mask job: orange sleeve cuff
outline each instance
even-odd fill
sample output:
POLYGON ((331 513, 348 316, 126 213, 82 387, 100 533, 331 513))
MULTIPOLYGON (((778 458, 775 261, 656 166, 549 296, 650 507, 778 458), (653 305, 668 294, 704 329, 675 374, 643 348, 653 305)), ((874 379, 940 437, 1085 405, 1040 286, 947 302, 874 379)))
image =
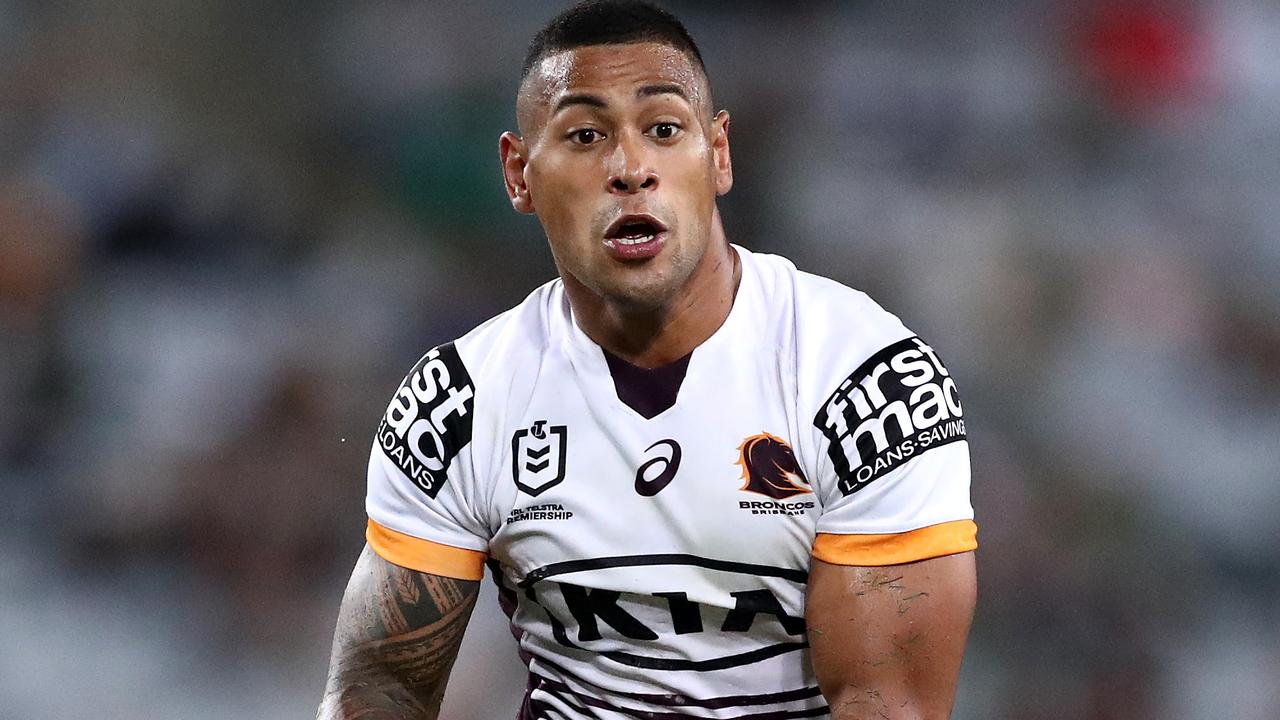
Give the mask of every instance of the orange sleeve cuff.
POLYGON ((883 566, 900 564, 960 553, 977 549, 977 526, 973 520, 958 520, 929 526, 901 533, 889 534, 840 534, 818 533, 814 544, 813 557, 831 564, 857 566, 883 566))
POLYGON ((366 533, 366 539, 369 545, 380 557, 399 566, 426 573, 464 580, 481 580, 483 576, 485 553, 439 543, 405 534, 388 528, 369 518, 366 533))

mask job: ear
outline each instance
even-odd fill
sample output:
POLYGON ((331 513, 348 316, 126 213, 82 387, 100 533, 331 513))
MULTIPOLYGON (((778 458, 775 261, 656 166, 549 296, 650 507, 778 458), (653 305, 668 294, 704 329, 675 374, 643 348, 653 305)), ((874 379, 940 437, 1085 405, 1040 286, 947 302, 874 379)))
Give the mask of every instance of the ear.
POLYGON ((501 135, 499 149, 506 190, 513 208, 519 213, 531 214, 535 211, 524 174, 527 166, 527 147, 523 139, 509 130, 501 135))
POLYGON ((712 149, 717 195, 722 196, 729 192, 733 184, 733 177, 730 152, 729 137, 730 117, 727 111, 722 110, 713 118, 711 127, 712 135, 712 149))

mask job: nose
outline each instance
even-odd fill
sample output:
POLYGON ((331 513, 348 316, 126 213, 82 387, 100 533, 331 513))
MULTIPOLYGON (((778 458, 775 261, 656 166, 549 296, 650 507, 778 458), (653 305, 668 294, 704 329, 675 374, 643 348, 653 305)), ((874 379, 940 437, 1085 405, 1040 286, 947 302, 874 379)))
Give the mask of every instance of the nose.
POLYGON ((659 178, 650 161, 649 155, 643 150, 642 143, 624 136, 615 147, 611 161, 612 170, 608 179, 608 188, 611 193, 632 194, 645 190, 652 190, 658 186, 659 178))

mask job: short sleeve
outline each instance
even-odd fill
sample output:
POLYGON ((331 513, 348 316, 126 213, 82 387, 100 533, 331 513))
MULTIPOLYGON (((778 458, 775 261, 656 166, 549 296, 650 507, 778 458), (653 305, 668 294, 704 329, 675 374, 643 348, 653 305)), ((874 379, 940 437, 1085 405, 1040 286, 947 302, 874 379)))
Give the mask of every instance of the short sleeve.
POLYGON ((418 571, 463 579, 480 580, 490 537, 476 501, 481 495, 470 459, 470 445, 475 409, 475 387, 453 342, 428 352, 402 381, 379 424, 368 464, 366 507, 368 515, 367 540, 371 548, 387 561, 418 571))
MULTIPOLYGON (((970 463, 963 409, 955 381, 933 348, 917 336, 890 342, 848 370, 832 371, 828 376, 829 392, 813 417, 819 478, 815 485, 824 501, 812 554, 822 561, 845 565, 878 566, 897 564, 964 552, 976 548, 976 526, 970 498, 970 463)), ((830 356, 827 361, 838 366, 840 361, 830 356)))

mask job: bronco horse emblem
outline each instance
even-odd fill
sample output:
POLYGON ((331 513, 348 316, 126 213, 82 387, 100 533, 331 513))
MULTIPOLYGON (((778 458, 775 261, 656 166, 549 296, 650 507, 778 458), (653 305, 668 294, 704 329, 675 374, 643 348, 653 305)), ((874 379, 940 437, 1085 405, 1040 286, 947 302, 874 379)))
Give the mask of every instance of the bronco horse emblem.
POLYGON ((813 493, 789 445, 783 439, 766 432, 747 437, 739 447, 740 455, 737 463, 742 469, 742 478, 745 482, 739 490, 756 493, 779 500, 802 494, 813 493))

